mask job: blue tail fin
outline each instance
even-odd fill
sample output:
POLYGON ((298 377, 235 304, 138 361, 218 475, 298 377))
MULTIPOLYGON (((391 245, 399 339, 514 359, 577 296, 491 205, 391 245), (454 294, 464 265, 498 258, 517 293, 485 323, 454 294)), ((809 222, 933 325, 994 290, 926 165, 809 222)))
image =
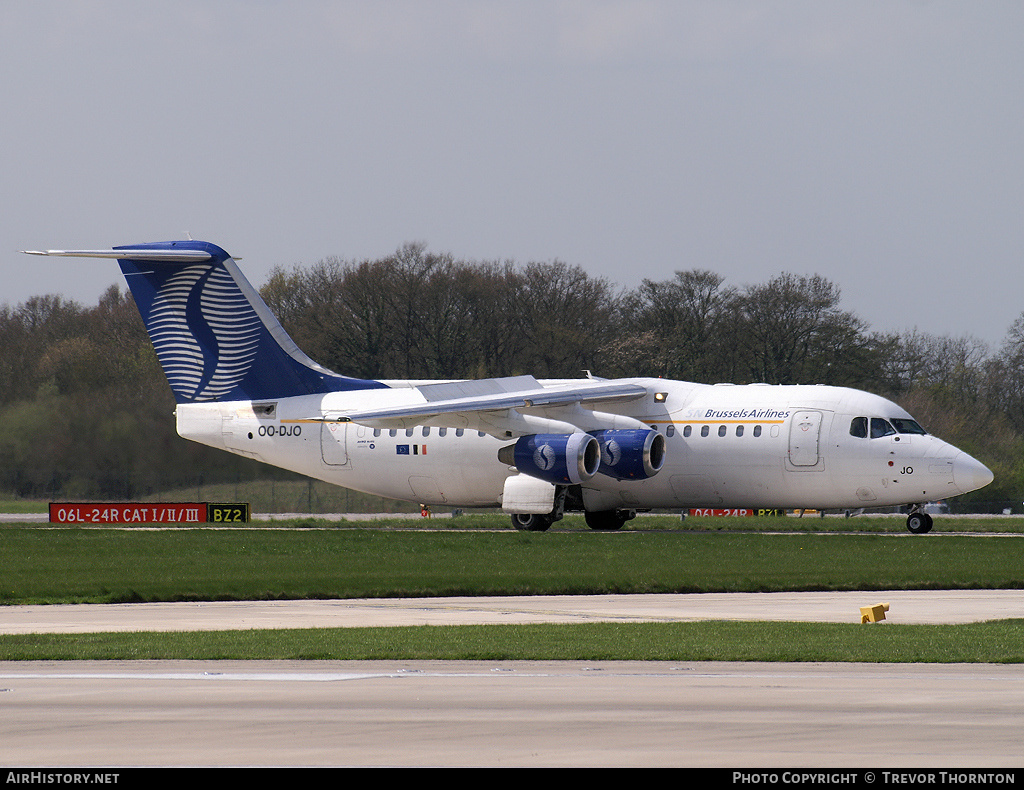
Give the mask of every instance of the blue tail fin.
POLYGON ((384 387, 379 382, 342 377, 318 365, 299 350, 227 252, 212 244, 191 240, 113 248, 124 256, 119 261, 177 402, 256 400, 348 390, 384 387), (161 253, 208 253, 208 260, 178 262, 161 260, 161 253))
POLYGON ((384 387, 379 381, 345 378, 318 365, 299 350, 227 252, 211 243, 189 240, 117 247, 112 251, 50 251, 42 254, 117 258, 133 295, 175 397, 179 403, 265 399, 384 387))

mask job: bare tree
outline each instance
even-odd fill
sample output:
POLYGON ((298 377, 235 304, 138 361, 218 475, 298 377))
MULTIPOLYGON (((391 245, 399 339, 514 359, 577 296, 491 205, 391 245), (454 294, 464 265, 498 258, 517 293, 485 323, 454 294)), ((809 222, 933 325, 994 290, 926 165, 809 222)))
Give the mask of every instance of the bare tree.
POLYGON ((878 374, 878 360, 865 333, 867 325, 852 313, 839 309, 840 289, 819 275, 808 277, 784 273, 764 284, 750 286, 736 298, 737 327, 734 336, 742 349, 742 362, 750 380, 779 384, 808 383, 853 384, 870 380, 878 374))

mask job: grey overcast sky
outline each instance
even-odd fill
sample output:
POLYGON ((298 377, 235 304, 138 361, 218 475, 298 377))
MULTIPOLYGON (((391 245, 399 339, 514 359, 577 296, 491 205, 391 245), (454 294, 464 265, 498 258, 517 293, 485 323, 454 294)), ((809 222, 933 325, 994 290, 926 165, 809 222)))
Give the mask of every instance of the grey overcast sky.
POLYGON ((565 261, 627 288, 693 267, 715 270, 734 286, 763 282, 782 272, 825 275, 842 289, 842 305, 878 329, 977 337, 996 347, 1024 308, 1024 8, 1020 0, 690 0, 403 0, 172 0, 37 0, 1 3, 0 160, 2 301, 15 305, 34 295, 56 292, 90 306, 120 275, 114 262, 28 258, 20 249, 90 248, 192 236, 217 243, 237 257, 257 288, 275 265, 312 265, 324 257, 377 258, 413 241, 466 260, 565 261))

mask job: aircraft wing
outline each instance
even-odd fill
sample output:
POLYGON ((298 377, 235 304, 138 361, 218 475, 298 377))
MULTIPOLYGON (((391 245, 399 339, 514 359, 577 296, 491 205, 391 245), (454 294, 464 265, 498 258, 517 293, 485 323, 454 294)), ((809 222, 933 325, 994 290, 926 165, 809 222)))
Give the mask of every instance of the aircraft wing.
POLYGON ((360 409, 340 415, 339 419, 378 428, 406 428, 418 425, 474 428, 491 433, 517 434, 530 432, 531 428, 524 424, 524 418, 532 414, 543 414, 545 418, 574 423, 571 411, 580 406, 591 407, 596 404, 636 400, 649 394, 644 385, 629 381, 586 380, 543 387, 532 375, 506 378, 473 380, 422 385, 414 389, 423 397, 423 402, 375 409, 360 409))

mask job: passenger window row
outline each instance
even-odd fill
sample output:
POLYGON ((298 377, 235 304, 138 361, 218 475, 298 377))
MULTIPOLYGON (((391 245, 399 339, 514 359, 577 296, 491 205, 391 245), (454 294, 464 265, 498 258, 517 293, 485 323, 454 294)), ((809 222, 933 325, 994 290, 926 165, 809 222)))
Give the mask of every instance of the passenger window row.
MULTIPOLYGON (((694 426, 690 425, 684 425, 682 433, 683 437, 688 438, 692 436, 694 426)), ((720 437, 724 437, 728 435, 728 426, 724 425, 719 425, 716 433, 720 437)), ((706 437, 710 436, 711 426, 707 425, 703 425, 700 429, 700 437, 706 437)), ((760 437, 762 434, 762 425, 755 425, 750 433, 755 437, 760 437)), ((735 436, 740 437, 744 436, 746 426, 742 425, 737 425, 735 429, 735 436)), ((670 425, 666 430, 666 435, 670 437, 674 435, 674 426, 670 425)))
MULTIPOLYGON (((432 428, 428 426, 420 428, 421 437, 429 437, 432 432, 432 428)), ((445 437, 449 429, 445 427, 437 428, 437 435, 440 437, 445 437)), ((405 437, 410 437, 414 436, 416 428, 409 428, 404 431, 405 437)), ((458 427, 455 431, 455 436, 460 437, 465 435, 466 429, 458 427)), ((387 434, 391 437, 396 437, 400 434, 398 429, 389 429, 387 434)), ((383 435, 383 430, 378 428, 373 430, 374 437, 379 437, 383 435)), ((477 435, 481 437, 487 435, 482 431, 476 431, 477 435)))

